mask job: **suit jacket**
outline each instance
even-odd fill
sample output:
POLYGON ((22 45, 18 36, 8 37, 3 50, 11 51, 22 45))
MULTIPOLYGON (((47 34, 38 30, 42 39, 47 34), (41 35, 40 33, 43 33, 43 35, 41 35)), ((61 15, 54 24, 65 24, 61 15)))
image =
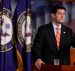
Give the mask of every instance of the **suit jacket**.
POLYGON ((45 62, 47 64, 54 64, 54 59, 59 59, 60 60, 60 64, 70 64, 70 48, 71 46, 75 47, 75 34, 73 34, 71 29, 63 25, 61 25, 61 30, 60 43, 59 50, 58 50, 56 42, 56 40, 53 27, 51 22, 50 24, 49 22, 49 24, 39 27, 36 35, 33 43, 32 50, 32 56, 34 63, 36 60, 37 59, 42 59, 44 63, 45 62))

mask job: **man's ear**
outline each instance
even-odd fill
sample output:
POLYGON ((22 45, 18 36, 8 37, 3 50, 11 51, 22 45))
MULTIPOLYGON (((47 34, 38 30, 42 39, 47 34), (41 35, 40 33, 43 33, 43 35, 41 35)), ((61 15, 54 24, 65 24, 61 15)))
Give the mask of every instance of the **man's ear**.
POLYGON ((55 15, 53 13, 51 14, 52 18, 55 18, 55 15))

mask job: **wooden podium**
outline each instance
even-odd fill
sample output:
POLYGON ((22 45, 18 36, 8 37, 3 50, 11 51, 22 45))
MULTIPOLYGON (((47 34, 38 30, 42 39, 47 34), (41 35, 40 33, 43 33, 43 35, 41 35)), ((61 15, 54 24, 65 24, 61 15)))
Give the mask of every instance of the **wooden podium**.
POLYGON ((33 64, 33 68, 32 71, 75 71, 75 65, 72 64, 75 64, 75 48, 71 48, 70 51, 70 55, 71 65, 62 65, 58 66, 52 65, 45 65, 47 64, 43 65, 42 66, 40 70, 38 70, 33 64))
POLYGON ((40 70, 39 70, 35 67, 34 66, 33 71, 75 71, 75 65, 62 65, 58 66, 54 65, 48 65, 44 64, 46 65, 42 65, 40 70))

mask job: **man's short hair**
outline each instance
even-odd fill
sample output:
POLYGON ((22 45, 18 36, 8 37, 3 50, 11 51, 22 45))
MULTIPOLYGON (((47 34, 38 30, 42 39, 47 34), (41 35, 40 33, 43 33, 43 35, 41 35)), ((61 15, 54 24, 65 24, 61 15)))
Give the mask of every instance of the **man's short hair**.
POLYGON ((66 8, 62 6, 56 5, 57 6, 53 6, 52 10, 51 8, 51 13, 54 13, 54 15, 57 11, 57 9, 64 9, 66 12, 66 8))

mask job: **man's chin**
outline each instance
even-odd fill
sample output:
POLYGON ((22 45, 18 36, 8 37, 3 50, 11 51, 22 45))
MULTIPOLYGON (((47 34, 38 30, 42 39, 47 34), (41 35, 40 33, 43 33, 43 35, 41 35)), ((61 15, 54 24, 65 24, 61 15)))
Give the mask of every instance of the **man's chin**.
POLYGON ((62 21, 58 23, 60 23, 60 24, 64 22, 65 21, 62 21))

